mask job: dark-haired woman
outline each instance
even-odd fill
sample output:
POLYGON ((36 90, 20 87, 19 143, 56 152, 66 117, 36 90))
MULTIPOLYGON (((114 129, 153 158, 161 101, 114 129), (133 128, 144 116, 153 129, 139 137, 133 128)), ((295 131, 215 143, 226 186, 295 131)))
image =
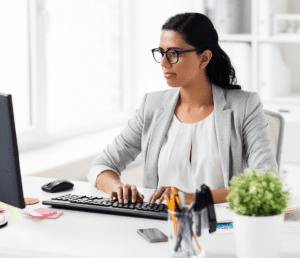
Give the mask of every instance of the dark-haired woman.
POLYGON ((143 200, 144 196, 138 192, 136 186, 121 183, 120 178, 121 173, 142 151, 143 169, 143 187, 155 189, 147 202, 160 204, 170 195, 172 187, 185 193, 186 201, 189 204, 195 200, 195 190, 200 188, 203 183, 209 186, 212 192, 214 203, 226 202, 226 198, 230 190, 226 189, 232 177, 243 172, 243 168, 255 166, 258 172, 269 166, 279 179, 278 169, 275 158, 272 152, 266 129, 267 125, 259 95, 255 92, 243 91, 239 85, 235 85, 235 71, 231 64, 230 59, 218 44, 218 35, 211 22, 205 15, 198 13, 182 13, 169 18, 162 27, 159 47, 151 50, 155 61, 161 64, 162 72, 171 89, 163 91, 151 92, 144 95, 141 105, 125 127, 110 145, 106 147, 93 162, 88 175, 88 179, 92 185, 103 191, 107 192, 112 200, 114 196, 121 202, 143 200))

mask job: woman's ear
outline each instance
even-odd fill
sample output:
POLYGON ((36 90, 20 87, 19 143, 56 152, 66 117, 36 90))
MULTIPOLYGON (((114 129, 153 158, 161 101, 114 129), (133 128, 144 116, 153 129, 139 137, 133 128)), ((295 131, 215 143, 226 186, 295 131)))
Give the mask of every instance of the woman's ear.
POLYGON ((207 66, 210 61, 212 57, 212 52, 209 50, 205 50, 201 55, 201 57, 200 68, 203 69, 207 66))

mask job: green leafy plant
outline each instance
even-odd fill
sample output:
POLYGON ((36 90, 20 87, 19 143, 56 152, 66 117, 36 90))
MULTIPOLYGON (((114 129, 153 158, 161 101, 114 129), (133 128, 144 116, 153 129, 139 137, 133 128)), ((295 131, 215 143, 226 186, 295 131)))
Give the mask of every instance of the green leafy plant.
POLYGON ((227 200, 229 209, 239 215, 258 216, 269 216, 283 213, 288 206, 288 201, 290 198, 288 191, 283 191, 282 183, 269 168, 265 170, 267 173, 262 172, 258 173, 252 167, 252 174, 250 168, 245 168, 244 172, 234 177, 230 180, 229 185, 226 189, 231 190, 226 198, 227 200))

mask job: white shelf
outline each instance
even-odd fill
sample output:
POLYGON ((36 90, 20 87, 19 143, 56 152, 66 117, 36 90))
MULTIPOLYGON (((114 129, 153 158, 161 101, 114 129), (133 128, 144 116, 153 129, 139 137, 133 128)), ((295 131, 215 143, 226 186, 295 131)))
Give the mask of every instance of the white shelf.
MULTIPOLYGON (((297 0, 287 0, 283 1, 271 0, 248 0, 252 3, 241 1, 240 5, 236 5, 234 1, 208 0, 206 2, 209 16, 218 32, 219 38, 219 42, 246 43, 250 44, 251 50, 251 58, 244 61, 251 63, 246 65, 249 69, 250 76, 240 75, 250 81, 251 84, 250 89, 245 90, 258 92, 263 103, 267 105, 271 105, 273 110, 289 109, 291 113, 288 115, 281 113, 291 121, 295 118, 291 114, 292 113, 296 114, 295 108, 300 107, 300 78, 297 70, 300 65, 296 60, 300 60, 300 34, 293 34, 287 33, 278 35, 274 33, 274 26, 275 18, 279 14, 286 17, 300 17, 300 7, 297 0), (238 27, 233 24, 237 21, 241 24, 238 27), (238 31, 240 33, 229 33, 238 31)), ((244 90, 246 85, 238 82, 244 90)), ((237 79, 239 79, 239 73, 236 73, 237 79)), ((296 117, 294 122, 300 122, 296 117)), ((232 53, 228 53, 230 58, 232 53)), ((240 53, 242 57, 244 53, 240 53)))
POLYGON ((245 42, 250 42, 254 40, 254 39, 253 35, 249 34, 218 34, 219 38, 219 41, 228 41, 245 42))
POLYGON ((256 37, 256 40, 259 42, 276 43, 300 43, 300 35, 289 34, 285 34, 285 35, 272 36, 266 37, 260 36, 262 37, 256 37))
POLYGON ((223 34, 219 34, 219 41, 237 42, 264 43, 262 42, 269 43, 296 43, 300 44, 300 35, 288 34, 277 36, 257 36, 249 34, 223 34))

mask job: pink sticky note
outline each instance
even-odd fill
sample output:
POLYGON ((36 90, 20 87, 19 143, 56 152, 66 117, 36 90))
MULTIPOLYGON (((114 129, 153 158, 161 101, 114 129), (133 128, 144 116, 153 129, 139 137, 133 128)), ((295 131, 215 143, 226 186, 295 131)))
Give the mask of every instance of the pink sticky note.
POLYGON ((44 216, 39 213, 38 213, 34 211, 27 211, 29 212, 24 212, 21 214, 25 215, 35 218, 43 218, 44 216))
POLYGON ((33 210, 39 213, 44 216, 51 216, 57 214, 57 212, 52 210, 43 208, 41 208, 33 210))
POLYGON ((62 215, 63 213, 63 211, 58 211, 56 215, 45 217, 45 219, 55 219, 62 215))

